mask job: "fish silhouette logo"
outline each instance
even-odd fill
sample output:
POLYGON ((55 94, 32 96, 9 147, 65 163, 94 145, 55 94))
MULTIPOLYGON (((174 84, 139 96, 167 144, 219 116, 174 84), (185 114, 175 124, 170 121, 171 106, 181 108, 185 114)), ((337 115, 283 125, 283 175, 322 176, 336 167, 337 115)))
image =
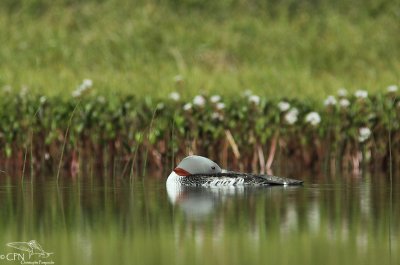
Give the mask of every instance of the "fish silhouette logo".
POLYGON ((32 240, 28 242, 15 242, 7 243, 7 246, 18 249, 18 250, 25 251, 29 253, 29 259, 30 259, 32 255, 38 255, 38 257, 43 258, 47 258, 51 255, 54 254, 49 252, 44 251, 44 250, 40 244, 35 240, 32 240))

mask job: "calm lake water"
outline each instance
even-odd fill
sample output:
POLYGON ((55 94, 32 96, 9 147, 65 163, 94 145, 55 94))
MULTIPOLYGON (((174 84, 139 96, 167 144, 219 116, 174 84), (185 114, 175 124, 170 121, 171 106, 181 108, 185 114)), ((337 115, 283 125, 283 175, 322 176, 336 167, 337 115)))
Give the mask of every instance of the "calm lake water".
POLYGON ((367 174, 362 177, 302 178, 306 181, 304 187, 276 187, 252 189, 184 189, 178 194, 168 194, 165 185, 165 178, 149 177, 134 180, 132 184, 127 180, 98 177, 63 178, 58 185, 52 176, 37 177, 33 180, 28 179, 23 183, 15 178, 0 178, 0 264, 41 264, 91 264, 312 264, 400 264, 400 186, 397 180, 390 187, 388 175, 367 174), (19 249, 6 245, 13 242, 28 242, 36 239, 34 251, 30 259, 27 249, 19 249))

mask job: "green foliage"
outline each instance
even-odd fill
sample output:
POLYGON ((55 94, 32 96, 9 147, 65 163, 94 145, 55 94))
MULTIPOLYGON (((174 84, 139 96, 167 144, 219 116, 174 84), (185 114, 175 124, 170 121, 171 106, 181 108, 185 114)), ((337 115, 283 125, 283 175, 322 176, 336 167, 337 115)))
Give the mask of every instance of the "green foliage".
MULTIPOLYGON (((118 155, 132 155, 142 145, 166 156, 172 152, 185 154, 188 148, 202 152, 209 152, 206 148, 226 141, 226 132, 232 132, 235 143, 243 154, 251 155, 256 148, 269 145, 277 137, 285 150, 305 150, 319 153, 330 152, 347 145, 353 153, 363 146, 372 151, 377 148, 377 153, 384 157, 388 151, 386 141, 389 130, 393 136, 393 148, 400 144, 399 129, 400 102, 395 91, 370 96, 356 95, 334 97, 322 104, 314 100, 304 100, 300 101, 295 99, 271 100, 247 92, 234 98, 227 97, 199 95, 189 102, 181 99, 147 97, 143 99, 128 95, 105 97, 93 90, 89 87, 70 98, 55 96, 50 97, 24 92, 17 94, 1 91, 0 110, 0 140, 1 152, 7 157, 13 156, 13 145, 15 151, 28 145, 32 134, 37 148, 59 150, 62 142, 67 141, 67 150, 74 150, 81 146, 91 146, 98 150, 112 143, 118 155), (71 115, 76 107, 72 118, 67 139, 64 138, 71 115)), ((367 91, 358 91, 362 94, 367 91)))
POLYGON ((274 98, 290 95, 301 98, 311 97, 321 99, 341 86, 354 87, 361 86, 371 91, 379 91, 379 88, 398 81, 400 51, 399 22, 399 4, 395 1, 373 0, 368 1, 288 0, 249 1, 235 0, 211 1, 185 0, 162 0, 140 1, 116 0, 103 1, 99 0, 80 1, 70 0, 5 0, 0 2, 0 86, 11 85, 15 87, 26 85, 38 93, 67 96, 75 86, 77 78, 91 78, 97 88, 107 96, 119 93, 133 93, 141 98, 147 95, 166 95, 171 91, 177 89, 186 96, 193 96, 203 91, 211 93, 223 91, 224 95, 234 95, 246 87, 252 88, 257 94, 274 98), (181 83, 174 80, 176 74, 184 77, 181 83))

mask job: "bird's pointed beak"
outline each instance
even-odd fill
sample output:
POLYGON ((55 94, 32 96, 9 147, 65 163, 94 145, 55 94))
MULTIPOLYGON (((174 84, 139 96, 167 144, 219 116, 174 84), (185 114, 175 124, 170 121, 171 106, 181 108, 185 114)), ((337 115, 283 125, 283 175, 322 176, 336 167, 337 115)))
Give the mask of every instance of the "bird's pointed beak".
POLYGON ((186 176, 191 175, 189 172, 181 168, 178 167, 173 170, 173 171, 180 176, 186 176))

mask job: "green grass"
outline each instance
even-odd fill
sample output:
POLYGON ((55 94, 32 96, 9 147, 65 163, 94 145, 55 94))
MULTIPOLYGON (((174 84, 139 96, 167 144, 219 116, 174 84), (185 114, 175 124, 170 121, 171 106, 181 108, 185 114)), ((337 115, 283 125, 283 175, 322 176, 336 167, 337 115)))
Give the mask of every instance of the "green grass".
POLYGON ((328 1, 284 1, 276 3, 272 1, 198 1, 194 0, 148 1, 89 1, 8 0, 0 2, 0 86, 9 85, 17 89, 24 85, 39 93, 69 95, 84 78, 91 78, 97 91, 111 94, 131 92, 140 96, 149 95, 164 96, 175 89, 188 97, 198 93, 220 93, 232 96, 242 89, 250 88, 256 93, 270 97, 322 98, 343 86, 353 90, 362 87, 372 92, 380 90, 390 84, 399 82, 400 63, 399 6, 395 1, 340 1, 332 4, 328 1), (174 82, 175 75, 181 75, 184 79, 183 83, 174 82))

